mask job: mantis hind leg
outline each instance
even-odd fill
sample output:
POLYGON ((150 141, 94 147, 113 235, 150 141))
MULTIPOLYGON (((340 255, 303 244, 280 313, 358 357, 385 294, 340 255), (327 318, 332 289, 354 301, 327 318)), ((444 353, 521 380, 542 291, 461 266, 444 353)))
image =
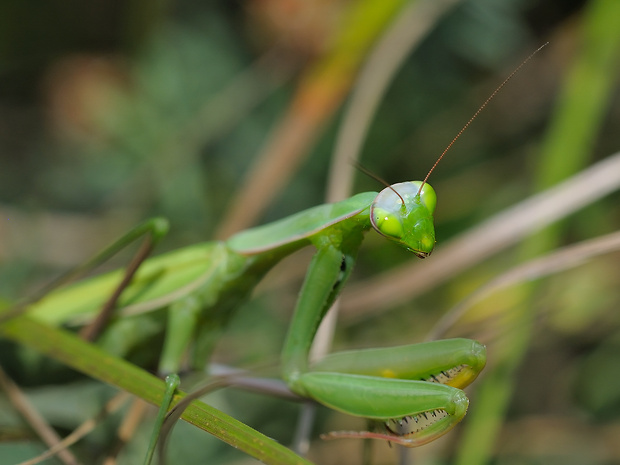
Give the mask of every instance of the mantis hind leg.
POLYGON ((176 391, 180 384, 180 380, 177 374, 167 375, 165 379, 166 388, 164 394, 153 429, 148 448, 143 464, 146 465, 150 465, 155 452, 160 433, 176 391))
MULTIPOLYGON (((30 307, 38 303, 53 291, 77 280, 112 257, 133 242, 143 237, 147 237, 142 246, 127 268, 123 277, 102 308, 108 315, 115 304, 122 292, 127 286, 138 269, 140 265, 146 258, 158 242, 162 240, 168 232, 169 226, 168 221, 163 218, 153 218, 140 224, 84 263, 70 270, 58 278, 54 280, 29 297, 2 314, 2 321, 15 317, 23 313, 30 307)), ((105 320, 110 316, 106 317, 96 324, 97 328, 86 330, 83 337, 93 340, 105 325, 105 320)))
POLYGON ((166 374, 180 371, 180 363, 187 350, 189 343, 192 339, 201 313, 203 309, 201 303, 197 297, 190 294, 175 302, 171 305, 168 311, 168 322, 166 326, 166 335, 158 369, 160 374, 166 374))
POLYGON ((146 221, 130 231, 110 246, 95 258, 104 261, 132 242, 143 236, 144 239, 140 247, 126 268, 123 276, 117 287, 104 304, 100 310, 96 318, 88 325, 82 328, 80 335, 84 340, 94 341, 106 326, 113 314, 114 309, 119 298, 124 290, 129 284, 142 263, 146 260, 153 250, 157 243, 163 239, 167 233, 169 228, 167 220, 160 218, 155 218, 146 221))

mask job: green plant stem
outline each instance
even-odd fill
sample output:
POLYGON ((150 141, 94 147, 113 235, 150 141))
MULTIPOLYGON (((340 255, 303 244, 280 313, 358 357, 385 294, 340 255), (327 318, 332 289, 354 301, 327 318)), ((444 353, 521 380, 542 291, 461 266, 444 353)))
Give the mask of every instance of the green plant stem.
MULTIPOLYGON (((87 375, 129 392, 156 406, 161 405, 164 399, 166 388, 163 380, 128 362, 110 355, 95 346, 80 339, 71 333, 42 324, 26 316, 19 316, 0 324, 0 335, 39 352, 65 364, 87 375)), ((310 465, 312 463, 300 457, 287 448, 220 411, 200 401, 194 401, 183 414, 182 419, 204 430, 236 448, 267 464, 280 465, 310 465)), ((170 406, 175 405, 186 395, 178 390, 170 406)))

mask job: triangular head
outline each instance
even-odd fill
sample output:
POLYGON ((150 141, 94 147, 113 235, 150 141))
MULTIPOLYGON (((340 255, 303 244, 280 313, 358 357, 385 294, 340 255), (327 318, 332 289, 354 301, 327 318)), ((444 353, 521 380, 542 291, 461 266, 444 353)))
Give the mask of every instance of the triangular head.
POLYGON ((387 238, 396 242, 420 258, 425 258, 431 254, 435 244, 435 236, 433 214, 436 204, 436 195, 434 189, 427 183, 420 181, 410 181, 392 185, 382 190, 377 196, 371 205, 370 214, 371 223, 374 229, 387 238))

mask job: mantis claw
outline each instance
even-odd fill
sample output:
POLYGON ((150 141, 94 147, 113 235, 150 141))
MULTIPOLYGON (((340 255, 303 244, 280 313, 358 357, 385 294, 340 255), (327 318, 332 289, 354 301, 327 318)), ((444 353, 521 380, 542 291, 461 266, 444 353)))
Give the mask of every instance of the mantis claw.
POLYGON ((406 416, 400 419, 391 419, 383 423, 386 433, 363 431, 336 431, 321 435, 321 439, 330 440, 347 438, 358 439, 376 439, 383 440, 410 448, 420 446, 431 442, 449 431, 459 422, 462 417, 458 418, 450 418, 451 416, 447 411, 440 409, 430 411, 422 412, 416 415, 410 416, 406 416))
POLYGON ((472 382, 485 365, 486 351, 482 344, 467 339, 453 339, 421 344, 379 349, 369 349, 332 354, 312 367, 322 371, 312 371, 301 375, 299 383, 304 389, 306 395, 334 409, 350 414, 376 420, 383 423, 386 432, 350 431, 329 433, 324 439, 349 438, 365 438, 386 440, 408 447, 416 447, 430 442, 448 432, 465 416, 469 402, 461 388, 472 382))

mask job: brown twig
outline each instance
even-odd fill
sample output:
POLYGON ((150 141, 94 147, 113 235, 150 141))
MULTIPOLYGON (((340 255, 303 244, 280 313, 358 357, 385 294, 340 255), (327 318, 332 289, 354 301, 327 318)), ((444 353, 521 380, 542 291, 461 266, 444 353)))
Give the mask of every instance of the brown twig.
MULTIPOLYGON (((45 419, 36 409, 17 385, 9 378, 0 366, 0 385, 5 392, 15 408, 48 447, 53 448, 57 448, 61 439, 54 429, 49 425, 45 419)), ((77 458, 67 449, 63 447, 57 451, 58 458, 66 465, 79 465, 77 458)))

